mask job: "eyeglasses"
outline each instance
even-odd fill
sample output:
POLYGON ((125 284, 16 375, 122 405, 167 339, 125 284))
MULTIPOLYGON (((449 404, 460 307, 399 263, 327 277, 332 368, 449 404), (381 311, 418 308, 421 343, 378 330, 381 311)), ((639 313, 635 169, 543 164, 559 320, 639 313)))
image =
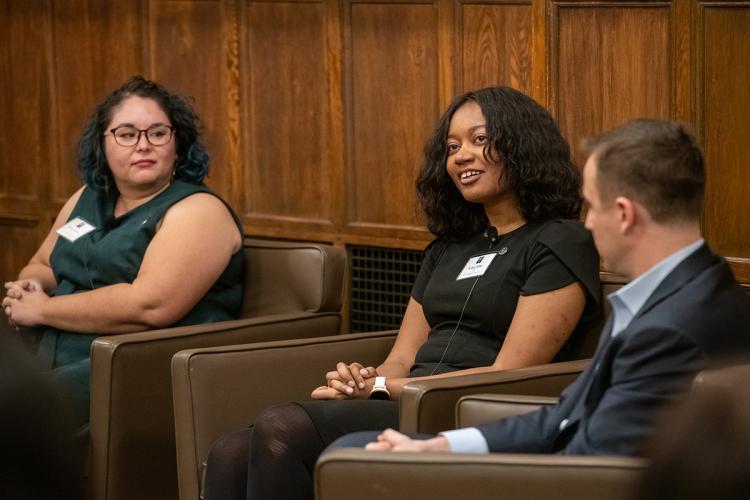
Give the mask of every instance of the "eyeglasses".
POLYGON ((173 136, 174 128, 167 125, 158 124, 152 126, 145 130, 136 128, 128 125, 122 125, 112 129, 110 131, 116 143, 121 146, 126 147, 131 147, 136 145, 140 141, 141 134, 145 134, 147 141, 154 146, 161 146, 169 143, 173 136))

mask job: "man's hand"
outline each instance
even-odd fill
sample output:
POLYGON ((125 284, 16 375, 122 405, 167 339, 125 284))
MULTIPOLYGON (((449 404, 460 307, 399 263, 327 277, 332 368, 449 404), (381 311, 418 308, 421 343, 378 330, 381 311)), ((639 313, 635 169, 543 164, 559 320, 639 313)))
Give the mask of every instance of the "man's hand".
POLYGON ((426 440, 417 440, 409 437, 392 429, 387 429, 378 436, 378 441, 367 444, 365 449, 369 450, 378 451, 409 452, 452 452, 448 441, 444 436, 439 436, 426 440))

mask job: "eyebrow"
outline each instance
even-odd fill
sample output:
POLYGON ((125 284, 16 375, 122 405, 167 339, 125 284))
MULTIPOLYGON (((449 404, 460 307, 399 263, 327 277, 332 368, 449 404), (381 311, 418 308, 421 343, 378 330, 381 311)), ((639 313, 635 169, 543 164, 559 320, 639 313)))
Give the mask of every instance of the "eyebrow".
MULTIPOLYGON (((121 123, 110 128, 111 129, 126 126, 136 128, 134 124, 129 122, 124 122, 126 123, 121 123)), ((146 129, 146 130, 154 126, 163 125, 170 126, 172 126, 168 124, 163 122, 156 122, 149 125, 146 129)))
MULTIPOLYGON (((484 124, 479 124, 469 128, 469 133, 472 133, 478 129, 487 126, 486 123, 482 123, 484 124)), ((454 136, 456 135, 448 133, 447 138, 449 138, 456 137, 454 136)))

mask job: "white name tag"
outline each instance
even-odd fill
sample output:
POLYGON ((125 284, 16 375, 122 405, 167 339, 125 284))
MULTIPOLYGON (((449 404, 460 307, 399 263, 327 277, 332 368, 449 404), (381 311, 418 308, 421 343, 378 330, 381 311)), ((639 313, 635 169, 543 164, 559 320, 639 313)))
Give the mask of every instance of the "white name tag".
POLYGON ((59 235, 72 242, 96 229, 95 227, 79 217, 76 217, 65 224, 56 231, 59 235))
POLYGON ((497 253, 491 253, 473 257, 468 260, 463 269, 455 280, 461 280, 474 277, 481 276, 486 272, 494 258, 496 257, 497 253))

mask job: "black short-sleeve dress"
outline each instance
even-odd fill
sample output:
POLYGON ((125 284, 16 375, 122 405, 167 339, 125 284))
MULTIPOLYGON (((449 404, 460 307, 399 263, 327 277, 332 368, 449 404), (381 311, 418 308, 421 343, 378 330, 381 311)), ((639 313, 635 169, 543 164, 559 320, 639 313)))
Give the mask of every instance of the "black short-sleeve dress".
MULTIPOLYGON (((490 365, 495 361, 513 317, 519 296, 538 294, 558 289, 579 281, 586 291, 586 307, 576 329, 555 360, 563 360, 580 333, 601 319, 601 295, 599 283, 599 258, 590 234, 580 222, 571 220, 551 220, 546 222, 528 223, 492 241, 481 233, 460 243, 437 239, 427 247, 422 265, 412 291, 412 297, 421 304, 426 318, 431 328, 427 341, 419 350, 409 376, 414 377, 490 365), (465 277, 464 269, 471 258, 475 264, 481 257, 481 262, 492 259, 482 274, 465 277)), ((395 401, 308 401, 299 403, 307 411, 326 444, 347 433, 368 430, 377 430, 398 425, 398 407, 395 401)))

